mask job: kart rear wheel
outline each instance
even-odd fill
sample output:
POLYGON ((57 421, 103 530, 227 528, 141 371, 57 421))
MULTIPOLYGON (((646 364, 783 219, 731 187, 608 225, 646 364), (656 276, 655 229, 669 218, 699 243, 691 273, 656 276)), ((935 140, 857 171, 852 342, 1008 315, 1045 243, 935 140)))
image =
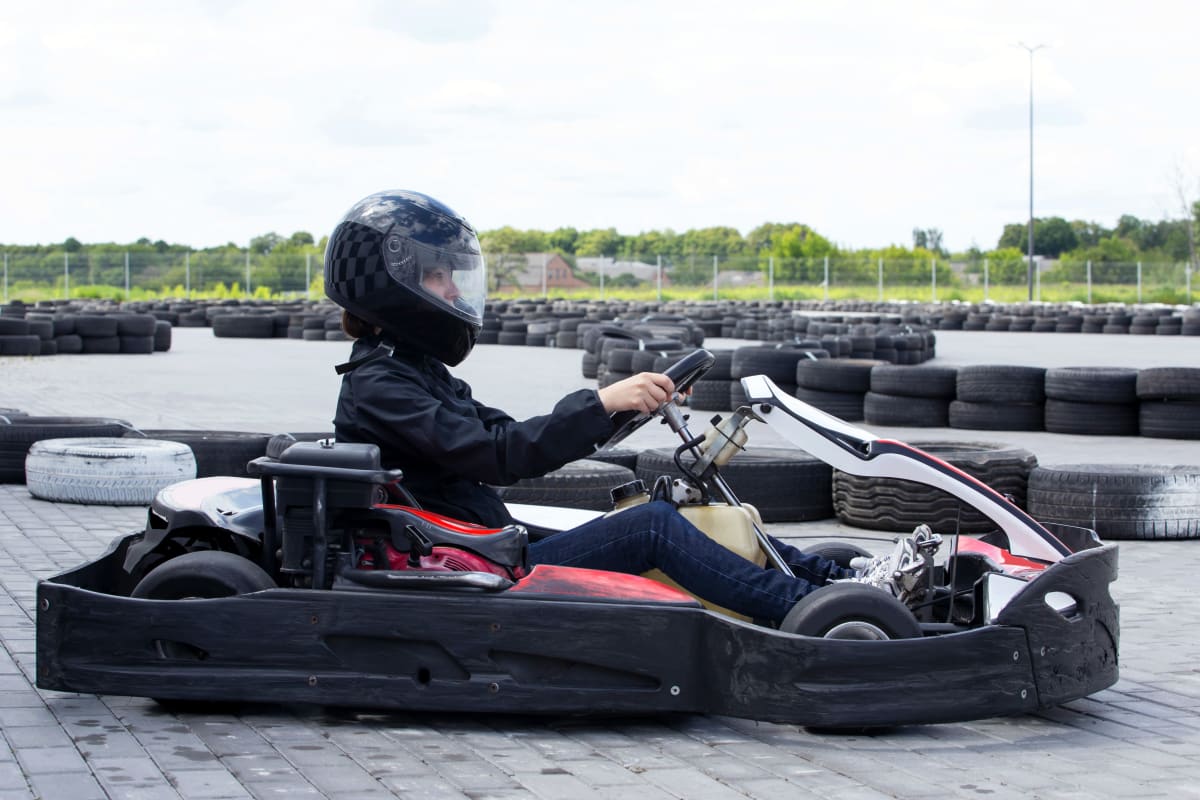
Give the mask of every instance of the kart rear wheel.
POLYGON ((137 584, 130 596, 136 598, 162 600, 204 599, 226 597, 249 593, 275 587, 275 582, 263 569, 247 558, 223 551, 195 551, 173 558, 154 569, 137 584))
POLYGON ((918 621, 902 603, 882 589, 859 583, 838 583, 823 586, 801 599, 788 614, 780 625, 780 631, 821 638, 864 640, 882 640, 919 638, 922 634, 918 621))

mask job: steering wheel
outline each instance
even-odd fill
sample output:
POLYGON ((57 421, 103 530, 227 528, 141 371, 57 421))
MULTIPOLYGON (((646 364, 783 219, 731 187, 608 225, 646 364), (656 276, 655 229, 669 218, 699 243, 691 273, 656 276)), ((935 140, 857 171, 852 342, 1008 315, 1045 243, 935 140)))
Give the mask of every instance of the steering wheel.
MULTIPOLYGON (((673 381, 676 393, 684 393, 704 374, 710 369, 715 361, 715 355, 704 349, 696 349, 664 370, 664 374, 673 381)), ((659 413, 663 407, 675 401, 673 396, 653 412, 648 413, 629 410, 614 413, 611 417, 616 430, 602 447, 609 447, 622 441, 659 413)))

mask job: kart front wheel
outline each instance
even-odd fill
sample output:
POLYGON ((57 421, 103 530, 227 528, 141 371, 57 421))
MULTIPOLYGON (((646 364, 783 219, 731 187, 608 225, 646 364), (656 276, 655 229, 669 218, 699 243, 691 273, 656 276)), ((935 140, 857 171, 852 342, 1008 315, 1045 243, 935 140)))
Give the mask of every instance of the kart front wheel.
POLYGON ((217 598, 249 593, 275 587, 275 582, 262 568, 247 558, 223 551, 195 551, 173 558, 154 569, 137 584, 130 596, 136 598, 166 600, 217 598))
POLYGON ((800 600, 791 610, 780 625, 780 631, 821 638, 864 640, 883 640, 917 638, 922 635, 919 623, 907 607, 886 591, 865 584, 837 582, 817 589, 800 600))

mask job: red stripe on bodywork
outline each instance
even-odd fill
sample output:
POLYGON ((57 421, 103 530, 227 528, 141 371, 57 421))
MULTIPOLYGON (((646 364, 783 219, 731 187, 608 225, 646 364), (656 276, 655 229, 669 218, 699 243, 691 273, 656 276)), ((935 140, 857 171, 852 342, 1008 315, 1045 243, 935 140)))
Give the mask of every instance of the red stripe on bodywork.
POLYGON ((434 512, 402 505, 390 504, 376 504, 376 508, 393 509, 399 509, 420 517, 434 525, 459 533, 471 535, 487 535, 500 532, 504 528, 490 528, 441 515, 434 512))
POLYGON ((957 553, 974 553, 985 556, 1001 567, 1005 573, 1018 577, 1030 578, 1044 570, 1045 564, 1023 558, 1015 555, 1008 551, 969 536, 958 536, 957 553))
POLYGON ((637 575, 598 570, 543 564, 534 567, 529 574, 513 587, 507 593, 545 594, 562 596, 585 597, 607 600, 623 600, 678 604, 699 605, 698 601, 685 592, 637 575))

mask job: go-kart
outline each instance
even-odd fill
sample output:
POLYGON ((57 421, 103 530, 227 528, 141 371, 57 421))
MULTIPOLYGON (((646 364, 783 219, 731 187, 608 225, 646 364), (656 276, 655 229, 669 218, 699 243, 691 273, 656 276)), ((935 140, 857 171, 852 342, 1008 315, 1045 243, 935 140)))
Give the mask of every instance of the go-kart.
MULTIPOLYGON (((382 469, 374 445, 297 442, 278 458, 251 461, 252 478, 203 478, 169 486, 154 498, 145 529, 116 539, 101 557, 38 583, 37 685, 46 689, 180 700, 309 703, 379 709, 591 714, 701 712, 828 728, 945 722, 1034 711, 1094 693, 1117 681, 1118 611, 1107 586, 1116 578, 1117 550, 1086 529, 1039 523, 1000 494, 941 460, 899 442, 880 439, 781 392, 768 378, 743 378, 748 404, 694 437, 682 407, 669 401, 652 414, 623 414, 614 442, 657 417, 682 438, 674 460, 685 477, 615 491, 616 512, 651 495, 672 501, 715 539, 729 536, 767 567, 790 570, 762 531, 753 507, 742 505, 721 476, 720 468, 746 443, 749 423, 765 424, 790 442, 848 473, 906 478, 938 487, 984 513, 997 527, 985 536, 923 530, 905 567, 892 574, 892 592, 857 582, 836 582, 810 593, 778 628, 736 617, 682 591, 667 579, 525 563, 528 525, 486 529, 422 510, 404 491, 400 471, 382 469)), ((712 364, 712 355, 699 349, 668 370, 682 393, 712 364)), ((862 551, 836 542, 828 556, 846 560, 862 551)), ((547 532, 554 514, 529 522, 547 532)), ((514 507, 520 519, 536 509, 514 507)))

